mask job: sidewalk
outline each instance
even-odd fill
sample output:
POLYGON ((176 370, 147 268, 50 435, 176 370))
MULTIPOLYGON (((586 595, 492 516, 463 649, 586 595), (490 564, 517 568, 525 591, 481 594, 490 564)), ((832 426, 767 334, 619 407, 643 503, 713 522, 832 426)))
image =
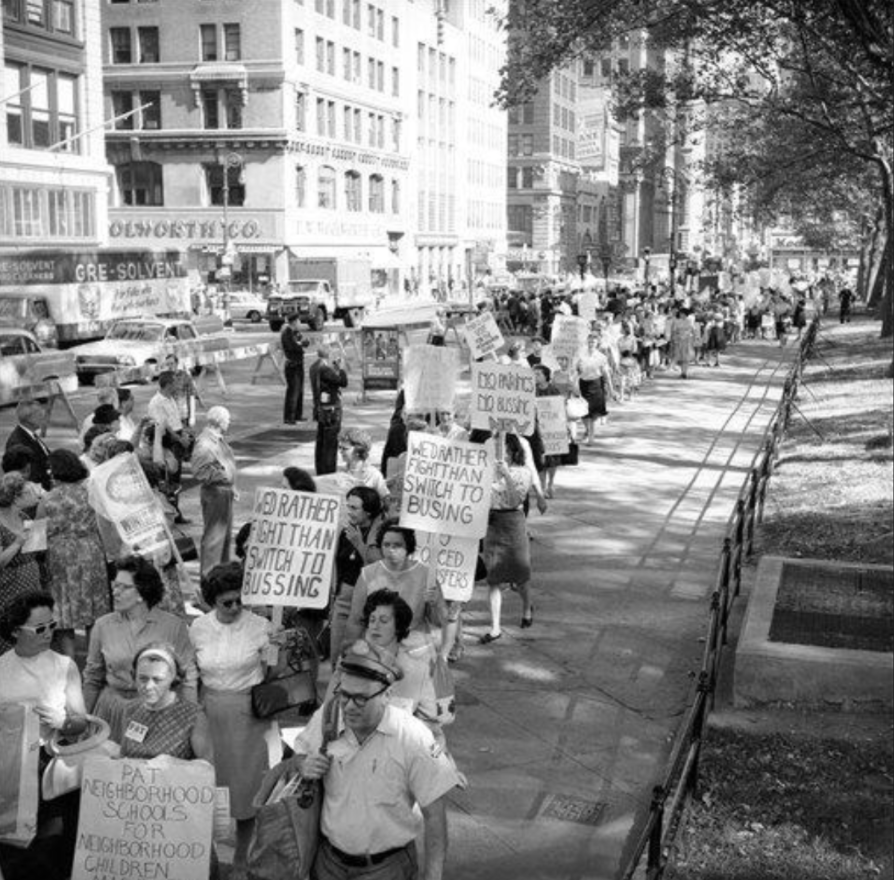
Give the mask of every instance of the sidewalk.
MULTIPOLYGON (((547 515, 532 513, 529 523, 533 542, 535 621, 531 630, 519 630, 520 603, 507 591, 503 611, 504 637, 484 648, 476 640, 489 628, 485 589, 479 588, 465 612, 465 657, 455 668, 458 697, 457 722, 447 730, 449 747, 469 781, 468 790, 450 795, 448 880, 611 880, 617 876, 637 822, 644 817, 699 666, 718 558, 728 518, 778 402, 797 345, 782 349, 770 342, 744 342, 725 355, 722 368, 696 367, 685 382, 674 372, 658 373, 632 403, 615 404, 593 447, 582 446, 579 467, 561 469, 547 515)), ((236 524, 246 521, 255 485, 277 483, 286 464, 312 468, 312 442, 293 450, 240 461, 242 497, 237 508, 236 524)), ((346 401, 345 424, 369 429, 377 441, 372 458, 376 464, 391 410, 386 393, 364 404, 351 393, 346 401)), ((183 508, 200 528, 197 491, 188 491, 183 508)))

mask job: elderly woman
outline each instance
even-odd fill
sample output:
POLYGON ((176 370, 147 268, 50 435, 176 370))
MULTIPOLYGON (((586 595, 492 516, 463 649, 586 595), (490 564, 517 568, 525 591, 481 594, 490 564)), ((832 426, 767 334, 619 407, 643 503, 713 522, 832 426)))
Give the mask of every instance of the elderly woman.
POLYGON ((75 659, 75 628, 85 628, 89 640, 89 632, 97 618, 110 612, 112 607, 104 547, 95 512, 89 503, 86 482, 88 472, 74 452, 63 448, 50 452, 49 461, 55 485, 39 504, 37 518, 47 518, 47 568, 50 591, 55 598, 60 632, 57 636, 59 646, 66 655, 75 659))
POLYGON ((375 489, 384 505, 388 503, 389 490, 385 479, 381 471, 369 462, 369 456, 372 445, 371 437, 365 432, 357 429, 346 429, 341 432, 338 439, 338 444, 345 466, 345 470, 354 480, 356 484, 366 486, 375 489))
MULTIPOLYGON (((277 725, 254 717, 251 707, 251 687, 264 681, 266 669, 265 656, 273 634, 273 623, 242 607, 241 593, 243 570, 238 561, 216 565, 202 581, 203 598, 211 610, 193 622, 190 633, 202 682, 201 701, 206 713, 215 756, 216 785, 230 788, 230 813, 236 822, 236 843, 234 866, 238 867, 244 864, 256 812, 252 800, 270 763, 269 750, 281 751, 277 725)), ((275 764, 282 756, 275 755, 275 764)))
MULTIPOLYGON (((78 736, 87 726, 86 712, 78 669, 72 660, 49 649, 56 626, 53 597, 45 592, 34 591, 21 594, 6 606, 0 622, 0 634, 14 645, 14 649, 0 656, 0 703, 31 703, 40 721, 40 741, 45 745, 56 730, 70 737, 78 736)), ((37 819, 38 829, 45 827, 50 820, 56 818, 62 821, 61 852, 55 852, 61 876, 69 876, 74 853, 80 793, 78 789, 49 801, 40 800, 37 819)), ((27 851, 15 853, 18 873, 9 872, 9 876, 50 878, 56 876, 43 860, 43 856, 56 863, 56 858, 47 854, 48 837, 40 835, 27 851)), ((51 756, 41 749, 38 772, 42 774, 51 756)), ((0 847, 0 855, 5 863, 7 853, 0 847)))
POLYGON ((160 575, 150 561, 132 555, 116 563, 117 572, 112 587, 114 610, 97 620, 91 633, 84 675, 84 691, 87 710, 108 721, 112 729, 111 738, 120 743, 124 732, 123 717, 125 706, 137 696, 133 670, 133 659, 139 649, 152 642, 163 641, 173 644, 184 665, 186 673, 182 691, 187 700, 197 702, 197 675, 194 654, 185 621, 180 617, 158 608, 165 590, 160 575))
POLYGON ((199 436, 192 454, 192 469, 195 476, 201 483, 201 503, 204 526, 201 542, 201 570, 204 574, 217 564, 229 561, 231 536, 233 527, 233 504, 235 496, 236 463, 234 454, 226 439, 230 424, 230 413, 224 406, 212 406, 207 413, 206 426, 199 436))
POLYGON ((121 757, 149 759, 164 755, 184 760, 202 759, 213 763, 214 753, 206 718, 201 708, 194 702, 180 699, 179 690, 184 683, 186 672, 176 649, 168 642, 152 642, 138 649, 132 661, 132 673, 138 696, 127 707, 124 714, 124 734, 121 744, 121 757))
MULTIPOLYGON (((4 605, 19 595, 41 589, 40 570, 35 554, 23 550, 30 531, 31 521, 26 519, 17 507, 16 502, 24 492, 25 480, 21 473, 15 472, 0 477, 0 605, 4 605)), ((7 651, 12 645, 0 634, 0 651, 7 651)))

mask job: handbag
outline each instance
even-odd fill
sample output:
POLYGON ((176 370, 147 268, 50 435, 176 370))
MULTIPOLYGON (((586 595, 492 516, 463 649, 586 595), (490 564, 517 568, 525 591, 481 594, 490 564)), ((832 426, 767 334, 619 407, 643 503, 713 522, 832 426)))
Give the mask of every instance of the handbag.
POLYGON ((579 445, 574 442, 570 442, 568 452, 560 455, 559 458, 559 462, 560 466, 575 466, 579 464, 579 445))
POLYGON ((0 752, 0 801, 0 843, 22 848, 28 848, 36 834, 39 797, 40 722, 30 703, 0 703, 0 728, 3 732, 3 748, 0 752))
POLYGON ((171 533, 176 547, 180 557, 183 562, 195 561, 199 558, 198 548, 194 538, 182 530, 177 528, 172 528, 171 533))
POLYGON ((251 704, 253 713, 257 719, 267 720, 275 717, 282 722, 284 713, 291 712, 300 718, 313 712, 319 704, 316 688, 316 672, 318 661, 313 644, 305 629, 302 627, 293 634, 284 650, 287 657, 286 670, 275 673, 264 682, 253 686, 251 690, 251 704))
POLYGON ((583 397, 571 397, 566 400, 566 414, 568 419, 575 420, 586 418, 589 413, 589 404, 583 397))
POLYGON ((110 739, 110 725, 102 718, 92 715, 87 715, 87 728, 74 740, 65 739, 60 730, 54 730, 46 748, 53 756, 45 768, 41 782, 41 789, 44 800, 51 800, 81 787, 84 765, 87 759, 99 756, 111 758, 120 756, 120 746, 110 739))
POLYGON ((433 679, 437 712, 437 721, 443 726, 449 725, 455 720, 456 710, 455 687, 453 677, 447 662, 437 651, 432 675, 433 679))

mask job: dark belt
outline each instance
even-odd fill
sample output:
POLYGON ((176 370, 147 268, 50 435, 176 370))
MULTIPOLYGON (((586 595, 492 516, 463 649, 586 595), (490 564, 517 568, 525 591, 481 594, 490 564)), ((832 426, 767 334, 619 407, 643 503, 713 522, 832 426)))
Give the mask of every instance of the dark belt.
POLYGON ((334 846, 325 836, 323 840, 335 857, 344 865, 348 867, 368 867, 378 865, 391 857, 406 851, 409 844, 373 854, 367 855, 356 855, 347 853, 334 846))

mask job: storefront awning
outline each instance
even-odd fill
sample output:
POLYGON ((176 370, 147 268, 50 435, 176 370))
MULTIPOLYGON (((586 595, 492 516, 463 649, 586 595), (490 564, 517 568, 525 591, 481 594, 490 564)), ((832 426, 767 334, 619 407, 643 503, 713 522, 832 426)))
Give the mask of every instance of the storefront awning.
POLYGON ((247 104, 248 86, 248 75, 246 67, 242 64, 230 62, 212 62, 198 65, 190 72, 190 84, 193 90, 196 106, 198 106, 200 93, 204 85, 210 83, 216 83, 231 84, 239 88, 243 105, 247 104))

